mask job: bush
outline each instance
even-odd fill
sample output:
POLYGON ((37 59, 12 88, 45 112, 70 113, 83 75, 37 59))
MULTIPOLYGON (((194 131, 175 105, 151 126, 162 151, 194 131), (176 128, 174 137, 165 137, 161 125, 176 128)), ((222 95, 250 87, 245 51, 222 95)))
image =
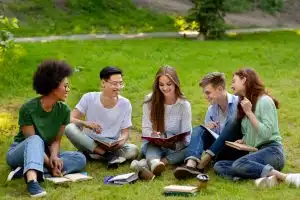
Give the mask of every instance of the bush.
POLYGON ((187 22, 196 21, 199 25, 199 38, 204 39, 219 39, 223 37, 225 33, 225 19, 224 21, 225 11, 224 0, 191 0, 194 5, 194 7, 189 10, 189 14, 187 18, 187 22))
POLYGON ((15 61, 23 54, 23 50, 20 46, 15 44, 14 40, 14 36, 12 33, 12 31, 19 28, 18 24, 18 20, 15 18, 10 19, 4 16, 0 16, 0 63, 3 65, 9 65, 14 61, 15 61))
POLYGON ((272 13, 278 12, 282 10, 284 4, 283 0, 260 0, 259 2, 259 6, 262 10, 272 13))

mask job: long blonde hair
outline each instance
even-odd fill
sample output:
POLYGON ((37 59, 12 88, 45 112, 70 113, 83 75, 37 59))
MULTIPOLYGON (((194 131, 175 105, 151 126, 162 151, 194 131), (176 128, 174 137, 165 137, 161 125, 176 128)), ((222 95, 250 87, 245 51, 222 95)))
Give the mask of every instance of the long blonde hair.
POLYGON ((143 103, 149 103, 150 114, 150 118, 152 125, 152 130, 155 131, 163 133, 165 132, 165 121, 164 117, 165 113, 165 109, 164 105, 165 101, 164 95, 159 88, 159 78, 162 76, 167 76, 175 85, 175 91, 176 99, 180 98, 182 99, 186 99, 180 89, 180 82, 176 71, 173 67, 165 65, 161 67, 160 68, 156 74, 154 83, 153 84, 153 91, 151 97, 143 103))

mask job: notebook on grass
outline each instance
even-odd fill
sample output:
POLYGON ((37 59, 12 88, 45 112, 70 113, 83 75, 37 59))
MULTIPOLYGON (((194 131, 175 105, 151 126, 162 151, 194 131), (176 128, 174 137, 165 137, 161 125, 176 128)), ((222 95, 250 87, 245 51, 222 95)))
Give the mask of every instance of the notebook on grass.
POLYGON ((199 190, 199 188, 195 186, 188 186, 174 185, 171 185, 164 187, 163 194, 169 196, 177 196, 175 195, 185 196, 196 195, 196 194, 199 190))
POLYGON ((230 147, 234 148, 238 150, 251 152, 255 152, 259 150, 258 149, 254 147, 248 145, 235 142, 225 141, 225 144, 230 147))
POLYGON ((74 182, 88 180, 93 178, 91 177, 81 173, 72 173, 74 174, 69 174, 65 175, 62 177, 49 177, 45 179, 49 181, 50 181, 56 184, 59 184, 67 182, 74 182))
POLYGON ((126 173, 128 174, 123 174, 115 176, 109 179, 107 182, 111 184, 119 184, 121 185, 136 182, 134 181, 138 180, 138 175, 135 173, 126 173))

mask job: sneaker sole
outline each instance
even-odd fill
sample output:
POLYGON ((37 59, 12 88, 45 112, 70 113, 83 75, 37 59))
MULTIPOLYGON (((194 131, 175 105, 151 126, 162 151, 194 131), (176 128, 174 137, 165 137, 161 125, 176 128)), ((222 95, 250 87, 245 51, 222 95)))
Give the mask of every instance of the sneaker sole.
POLYGON ((154 168, 153 173, 156 177, 157 176, 161 175, 162 172, 165 171, 166 168, 164 164, 160 163, 162 164, 159 164, 154 168))
POLYGON ((21 168, 22 167, 17 167, 16 169, 10 172, 7 178, 7 182, 12 180, 14 176, 21 168))
POLYGON ((33 198, 37 198, 46 196, 47 192, 46 194, 46 191, 44 191, 40 193, 35 195, 29 195, 33 198))
POLYGON ((200 173, 195 171, 194 171, 184 168, 177 168, 174 172, 174 174, 175 178, 180 179, 186 179, 195 177, 200 173))

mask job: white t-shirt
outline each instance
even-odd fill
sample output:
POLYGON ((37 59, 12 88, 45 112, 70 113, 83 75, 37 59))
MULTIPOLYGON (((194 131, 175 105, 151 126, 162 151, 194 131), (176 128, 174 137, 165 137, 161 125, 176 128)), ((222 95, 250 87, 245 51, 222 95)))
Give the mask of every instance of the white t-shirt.
MULTIPOLYGON (((117 104, 112 108, 105 108, 101 102, 100 99, 101 92, 91 92, 84 94, 75 108, 82 112, 86 117, 86 121, 98 123, 102 128, 102 132, 98 136, 105 137, 115 139, 119 138, 122 129, 128 128, 132 126, 131 118, 132 112, 132 108, 131 104, 129 100, 119 95, 117 104)), ((87 134, 95 134, 91 129, 85 129, 87 134)))

